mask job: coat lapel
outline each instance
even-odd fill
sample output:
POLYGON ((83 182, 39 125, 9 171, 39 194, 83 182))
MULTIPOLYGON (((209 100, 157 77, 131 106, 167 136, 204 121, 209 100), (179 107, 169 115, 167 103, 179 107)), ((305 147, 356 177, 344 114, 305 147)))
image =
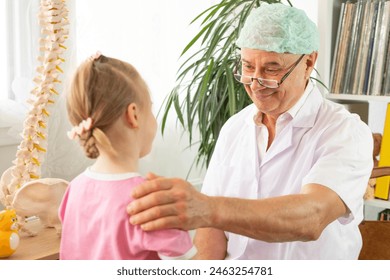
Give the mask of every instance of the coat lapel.
POLYGON ((291 146, 292 146, 293 142, 294 131, 298 129, 305 129, 307 130, 313 127, 320 107, 324 99, 318 89, 315 87, 310 93, 305 103, 301 109, 296 116, 274 140, 271 146, 265 155, 260 165, 262 166, 283 152, 291 146))
POLYGON ((262 166, 275 157, 279 154, 283 152, 287 149, 292 145, 293 129, 292 122, 290 122, 280 134, 279 137, 276 137, 270 148, 269 148, 267 152, 264 156, 260 166, 262 166))

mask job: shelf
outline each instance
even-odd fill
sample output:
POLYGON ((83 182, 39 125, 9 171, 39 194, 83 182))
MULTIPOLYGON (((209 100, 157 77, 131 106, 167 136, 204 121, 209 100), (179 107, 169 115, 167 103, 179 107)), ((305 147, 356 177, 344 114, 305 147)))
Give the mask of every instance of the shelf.
POLYGON ((343 94, 327 94, 324 96, 328 99, 333 100, 331 99, 344 100, 351 100, 370 101, 390 102, 390 96, 379 96, 363 95, 343 94))
POLYGON ((371 200, 366 200, 365 203, 366 206, 371 206, 381 208, 390 208, 390 201, 383 200, 379 199, 369 199, 371 200))

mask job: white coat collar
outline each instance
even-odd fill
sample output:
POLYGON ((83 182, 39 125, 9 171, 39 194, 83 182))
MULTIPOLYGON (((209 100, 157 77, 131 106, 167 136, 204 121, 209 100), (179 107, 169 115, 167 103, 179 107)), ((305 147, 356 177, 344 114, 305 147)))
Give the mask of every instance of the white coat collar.
MULTIPOLYGON (((318 112, 323 100, 322 94, 320 92, 317 87, 313 86, 307 88, 307 95, 301 97, 302 103, 295 107, 296 108, 294 117, 291 121, 280 134, 276 136, 273 143, 268 150, 261 162, 260 166, 264 165, 278 154, 289 148, 292 144, 294 132, 293 131, 294 128, 304 128, 308 129, 314 126, 315 120, 316 122, 318 112)), ((258 111, 254 104, 251 109, 254 114, 248 115, 247 122, 248 125, 252 127, 254 132, 256 125, 253 119, 253 117, 258 111)), ((254 134, 254 139, 256 138, 255 133, 254 134)))
POLYGON ((319 90, 316 86, 312 86, 309 93, 307 98, 304 102, 304 103, 300 109, 297 113, 295 117, 292 121, 292 126, 295 127, 313 127, 314 124, 316 120, 317 116, 318 113, 322 103, 324 102, 324 98, 319 90))
MULTIPOLYGON (((318 111, 324 99, 319 89, 310 82, 309 82, 305 92, 295 105, 290 109, 287 112, 293 117, 292 124, 293 127, 311 127, 314 125, 318 111)), ((258 113, 258 109, 254 104, 250 104, 251 108, 252 114, 249 115, 246 121, 249 125, 256 125, 254 120, 258 113)))

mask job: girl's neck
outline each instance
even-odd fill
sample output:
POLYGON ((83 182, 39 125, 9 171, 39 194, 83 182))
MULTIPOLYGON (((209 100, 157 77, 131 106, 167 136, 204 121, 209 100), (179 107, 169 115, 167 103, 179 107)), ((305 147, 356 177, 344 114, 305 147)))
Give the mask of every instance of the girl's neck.
POLYGON ((121 173, 138 172, 138 157, 136 158, 128 158, 119 157, 119 156, 114 158, 103 155, 100 155, 97 159, 95 163, 92 165, 91 170, 95 172, 102 173, 116 174, 121 173))

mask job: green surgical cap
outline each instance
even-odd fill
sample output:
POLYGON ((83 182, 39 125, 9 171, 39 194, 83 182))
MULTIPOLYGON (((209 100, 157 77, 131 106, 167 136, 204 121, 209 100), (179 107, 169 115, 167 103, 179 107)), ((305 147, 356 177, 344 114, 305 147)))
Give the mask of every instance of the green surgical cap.
POLYGON ((256 49, 273 52, 281 53, 304 54, 309 54, 319 49, 319 34, 316 25, 307 16, 304 11, 293 7, 278 3, 272 4, 262 3, 259 7, 251 11, 241 31, 238 39, 236 43, 238 47, 243 48, 256 49))

